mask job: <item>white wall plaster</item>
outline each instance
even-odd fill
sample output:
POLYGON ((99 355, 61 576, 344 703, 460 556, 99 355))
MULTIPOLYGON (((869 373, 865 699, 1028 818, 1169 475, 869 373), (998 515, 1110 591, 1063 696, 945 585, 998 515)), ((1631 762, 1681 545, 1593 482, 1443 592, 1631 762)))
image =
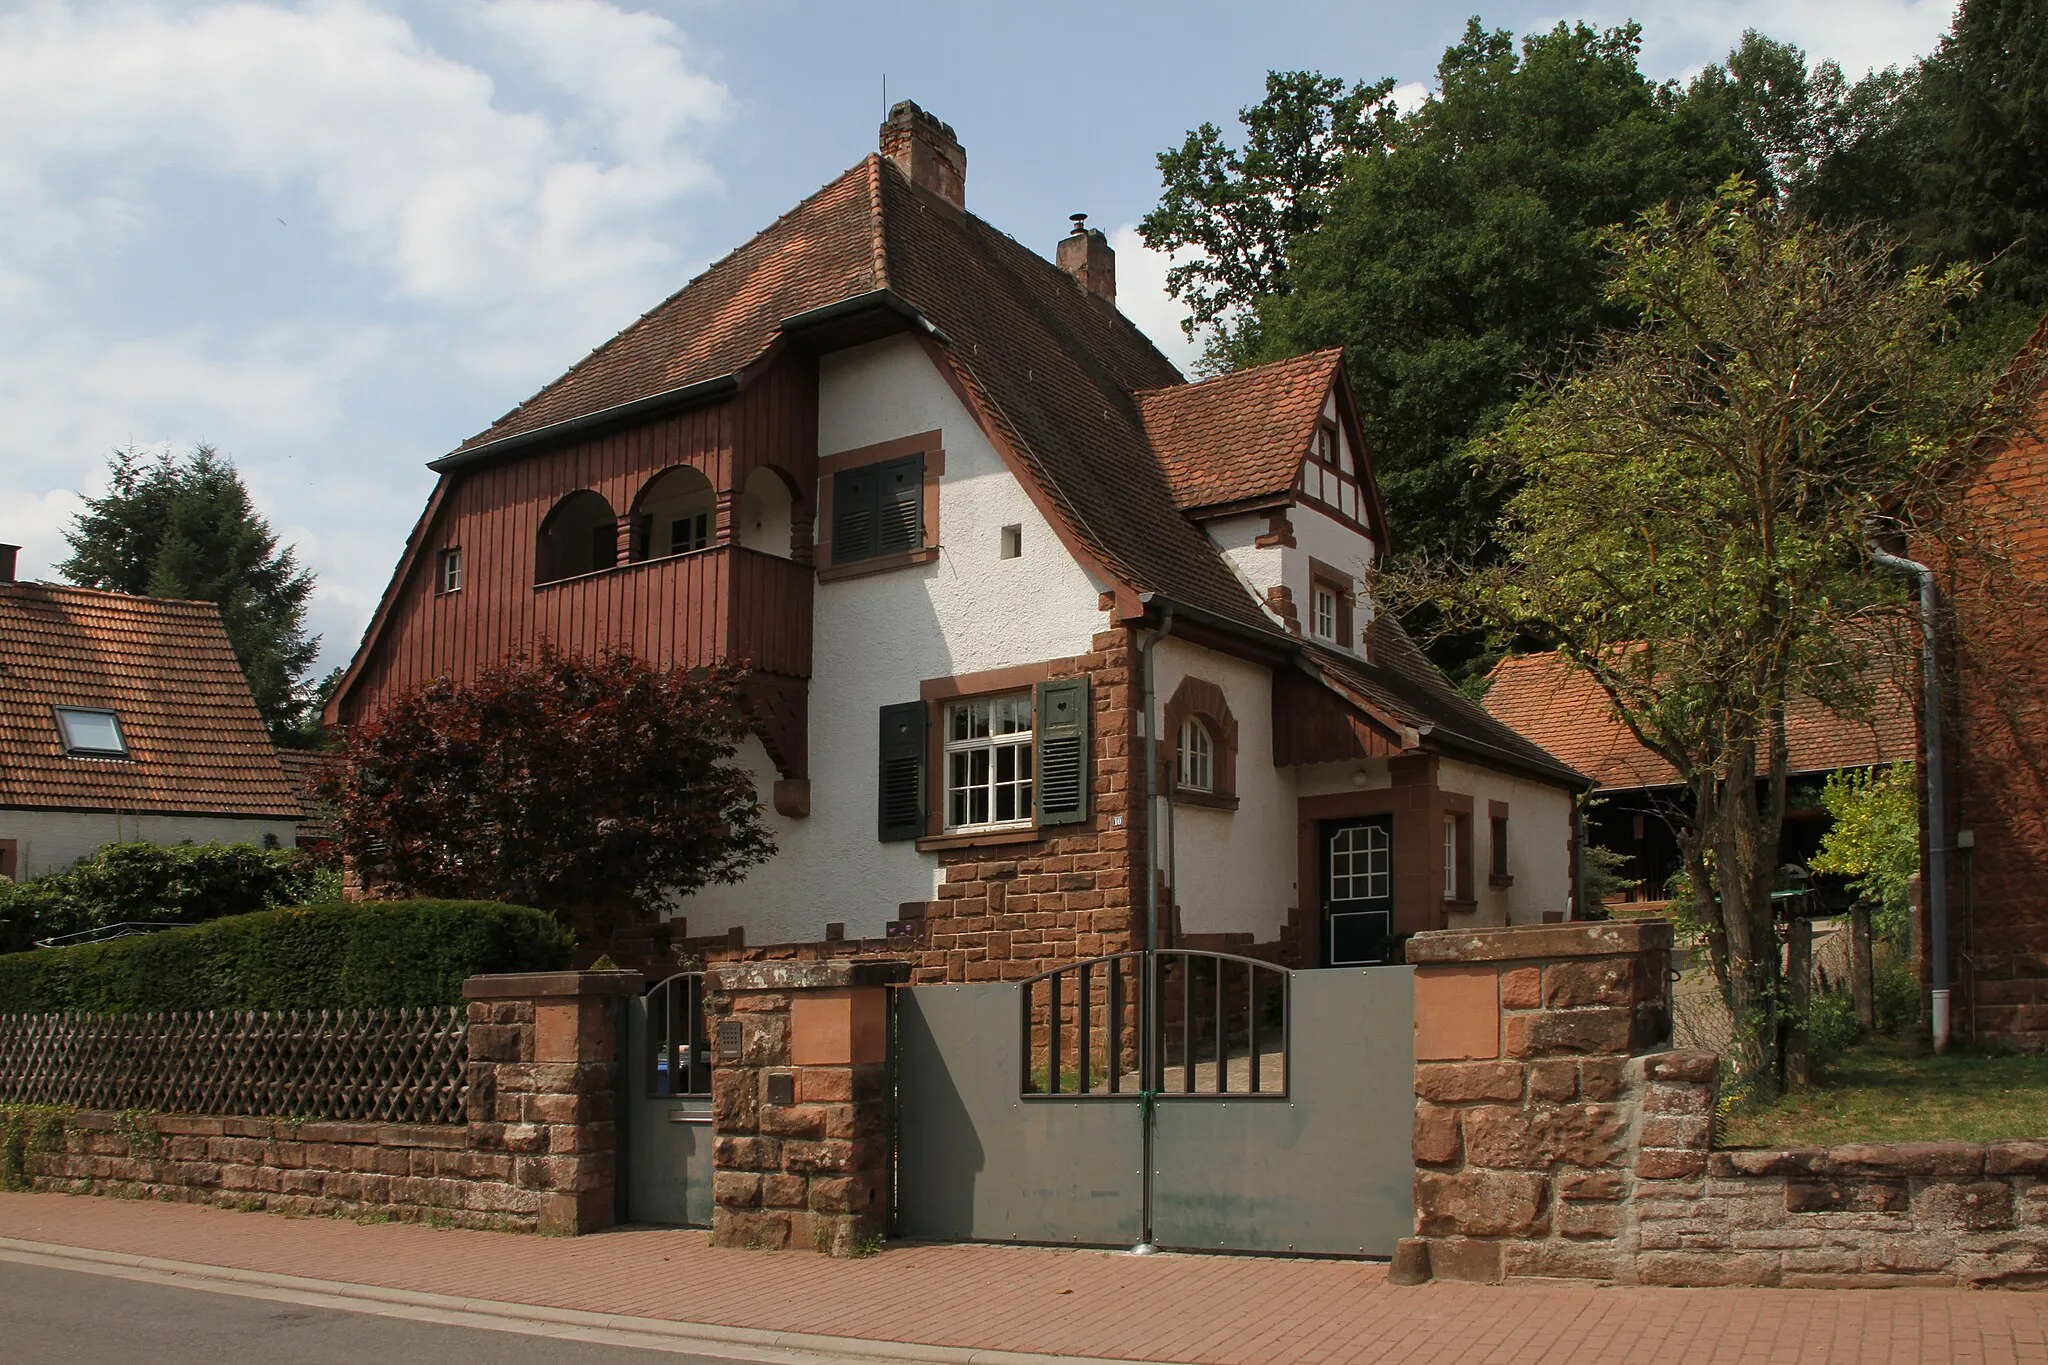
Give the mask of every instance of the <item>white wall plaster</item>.
POLYGON ((24 878, 63 871, 109 842, 145 842, 166 845, 185 843, 262 843, 267 834, 280 846, 296 846, 296 826, 289 821, 211 816, 0 809, 0 839, 17 842, 17 875, 24 878))
MULTIPOLYGON (((1354 602, 1353 621, 1354 637, 1361 635, 1372 618, 1371 604, 1366 595, 1375 550, 1371 538, 1314 508, 1298 504, 1289 511, 1297 547, 1286 552, 1286 579, 1306 631, 1311 608, 1310 561, 1311 557, 1352 578, 1359 593, 1354 602)), ((1358 639, 1343 642, 1346 648, 1357 653, 1358 639)))
MULTIPOLYGON (((909 338, 891 338, 828 356, 820 362, 819 450, 825 456, 939 429, 945 454, 939 513, 940 556, 936 563, 817 584, 814 609, 814 664, 810 695, 811 816, 799 820, 768 813, 781 852, 739 885, 708 888, 678 904, 693 937, 742 926, 749 944, 816 941, 830 922, 844 923, 849 938, 879 937, 902 903, 931 900, 940 876, 938 859, 907 842, 881 843, 876 839, 879 708, 918 698, 920 681, 1085 654, 1108 621, 1097 601, 1102 588, 1075 561, 920 346, 909 338), (1022 526, 1022 557, 1001 559, 1001 527, 1022 526)), ((743 755, 768 806, 775 771, 760 746, 750 741, 743 755)))
POLYGON ((1477 910, 1456 927, 1540 922, 1544 912, 1566 912, 1570 907, 1571 875, 1572 796, 1566 790, 1446 758, 1439 763, 1439 788, 1472 796, 1473 802, 1471 858, 1477 910), (1506 889, 1487 884, 1491 855, 1488 802, 1503 801, 1509 806, 1509 871, 1514 884, 1506 889))

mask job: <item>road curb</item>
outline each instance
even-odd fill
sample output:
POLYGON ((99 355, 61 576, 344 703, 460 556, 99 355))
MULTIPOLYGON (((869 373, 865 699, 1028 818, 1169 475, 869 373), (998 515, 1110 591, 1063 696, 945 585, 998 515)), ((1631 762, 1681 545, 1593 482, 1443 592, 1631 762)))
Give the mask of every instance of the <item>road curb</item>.
POLYGON ((202 1290, 496 1330, 657 1349, 715 1352, 736 1358, 798 1365, 836 1359, 913 1365, 1129 1365, 1127 1360, 890 1342, 795 1332, 773 1331, 574 1310, 381 1287, 0 1237, 0 1261, 101 1274, 202 1290))

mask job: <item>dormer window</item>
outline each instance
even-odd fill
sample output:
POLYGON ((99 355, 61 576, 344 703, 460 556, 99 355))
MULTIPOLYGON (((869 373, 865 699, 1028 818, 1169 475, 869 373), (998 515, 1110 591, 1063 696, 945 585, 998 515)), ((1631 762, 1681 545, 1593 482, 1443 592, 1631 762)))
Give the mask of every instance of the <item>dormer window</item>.
POLYGON ((129 753, 117 715, 109 710, 57 707, 54 711, 59 736, 67 756, 126 758, 129 753))
POLYGON ((1334 643, 1337 639, 1337 594, 1332 588, 1319 584, 1313 590, 1312 632, 1316 638, 1334 643))
POLYGON ((1347 650, 1353 649, 1356 642, 1352 616, 1352 606, 1355 586, 1351 578, 1334 567, 1312 558, 1310 562, 1308 633, 1311 638, 1347 650))

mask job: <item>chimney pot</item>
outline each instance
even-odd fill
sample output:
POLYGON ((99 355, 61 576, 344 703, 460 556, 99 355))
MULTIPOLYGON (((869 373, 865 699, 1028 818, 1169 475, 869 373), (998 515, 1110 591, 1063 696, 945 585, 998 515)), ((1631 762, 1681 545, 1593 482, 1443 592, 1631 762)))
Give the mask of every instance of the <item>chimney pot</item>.
POLYGON ((914 185, 924 189, 963 212, 967 156, 953 129, 908 99, 894 104, 880 130, 880 152, 902 170, 914 185))
POLYGON ((1074 278, 1081 287, 1113 306, 1116 300, 1115 253, 1103 232, 1086 227, 1086 214, 1070 214, 1073 231, 1058 243, 1057 264, 1074 278))
POLYGON ((17 559, 20 546, 9 544, 0 544, 0 583, 12 583, 16 581, 17 559))

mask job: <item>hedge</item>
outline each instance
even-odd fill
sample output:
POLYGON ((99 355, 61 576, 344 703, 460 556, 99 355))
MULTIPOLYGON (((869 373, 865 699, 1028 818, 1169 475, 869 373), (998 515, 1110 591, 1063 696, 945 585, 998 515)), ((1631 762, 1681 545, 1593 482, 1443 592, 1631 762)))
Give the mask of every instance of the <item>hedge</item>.
POLYGON ((107 844, 67 869, 14 884, 0 882, 0 952, 26 951, 38 940, 123 922, 193 923, 339 896, 339 872, 317 866, 302 850, 219 843, 167 845, 127 842, 107 844))
POLYGON ((102 943, 0 955, 0 1014, 76 1011, 121 1013, 214 1009, 341 1009, 433 1006, 460 1002, 462 980, 473 974, 557 970, 569 967, 573 935, 546 911, 491 902, 414 900, 314 905, 264 911, 102 943))

